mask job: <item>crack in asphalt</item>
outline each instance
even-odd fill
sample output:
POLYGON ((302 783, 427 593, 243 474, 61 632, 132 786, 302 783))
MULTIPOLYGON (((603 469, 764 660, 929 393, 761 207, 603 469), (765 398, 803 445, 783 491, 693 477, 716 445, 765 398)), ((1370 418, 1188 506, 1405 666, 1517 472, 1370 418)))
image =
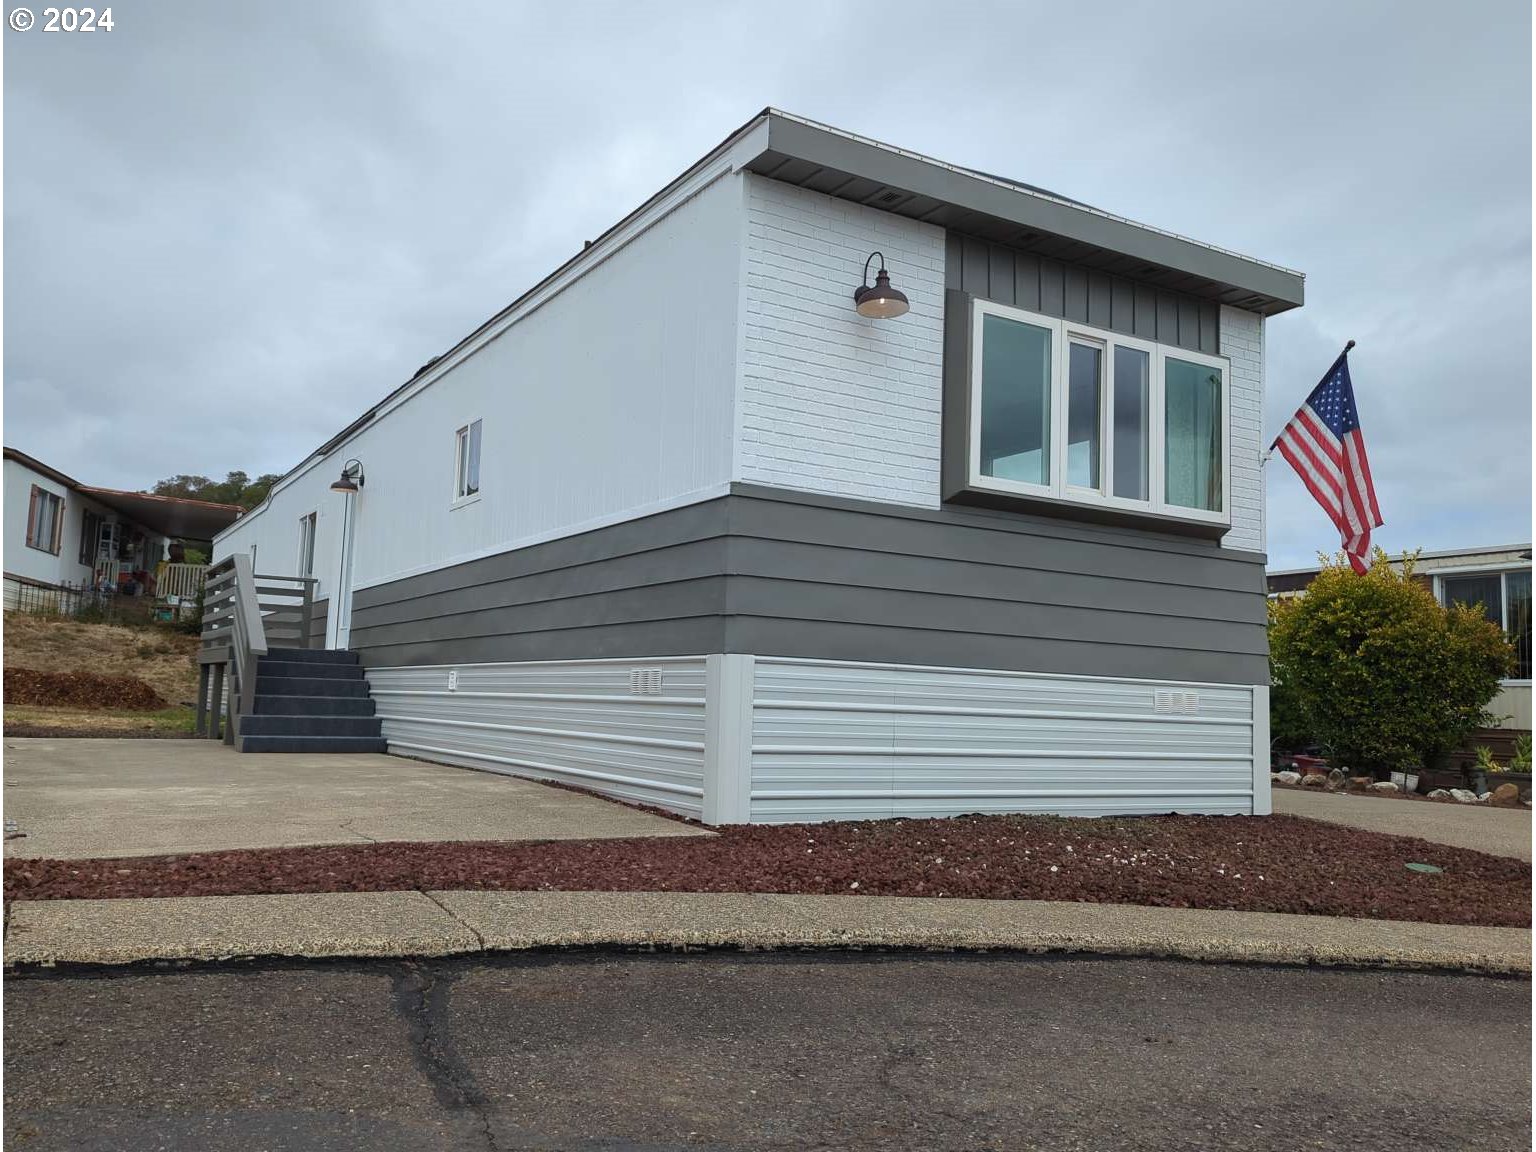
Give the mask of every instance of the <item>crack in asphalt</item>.
POLYGON ((453 977, 440 974, 427 965, 407 962, 392 973, 392 1001, 395 1011, 407 1025, 413 1059, 428 1079, 439 1102, 450 1111, 470 1113, 483 1139, 483 1146, 491 1152, 500 1152, 491 1121, 490 1105, 474 1074, 453 1047, 447 1028, 447 1017, 453 977))

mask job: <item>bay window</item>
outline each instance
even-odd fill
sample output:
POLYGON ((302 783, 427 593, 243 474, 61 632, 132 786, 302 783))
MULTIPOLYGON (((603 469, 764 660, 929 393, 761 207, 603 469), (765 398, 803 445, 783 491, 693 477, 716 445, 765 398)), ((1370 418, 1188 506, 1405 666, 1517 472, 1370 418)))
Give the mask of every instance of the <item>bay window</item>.
POLYGON ((967 487, 980 491, 1094 506, 1174 520, 1228 525, 1228 362, 1221 358, 1155 343, 982 300, 972 300, 967 487))

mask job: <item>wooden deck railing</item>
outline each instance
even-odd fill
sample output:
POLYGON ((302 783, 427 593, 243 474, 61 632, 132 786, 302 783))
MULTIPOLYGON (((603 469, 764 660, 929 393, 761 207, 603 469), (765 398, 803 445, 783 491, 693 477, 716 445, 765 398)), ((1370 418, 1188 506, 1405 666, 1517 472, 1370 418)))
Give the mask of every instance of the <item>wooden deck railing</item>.
POLYGON ((252 712, 258 659, 272 646, 309 648, 316 579, 254 574, 249 557, 240 552, 208 568, 204 594, 202 647, 199 653, 200 677, 196 716, 196 734, 233 744, 237 735, 239 717, 252 712))
POLYGON ((198 592, 203 586, 209 569, 207 565, 161 562, 156 569, 155 593, 157 597, 174 597, 191 600, 196 598, 198 592))

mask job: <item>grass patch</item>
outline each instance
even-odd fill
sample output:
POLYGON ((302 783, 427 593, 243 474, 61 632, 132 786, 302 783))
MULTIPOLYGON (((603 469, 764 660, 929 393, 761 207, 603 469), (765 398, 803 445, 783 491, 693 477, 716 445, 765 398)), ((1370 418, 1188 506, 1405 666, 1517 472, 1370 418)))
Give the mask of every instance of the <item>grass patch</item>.
POLYGON ((42 735, 44 731, 75 735, 87 734, 108 737, 121 733, 178 735, 192 733, 195 722, 195 709, 177 706, 155 711, 91 710, 71 708, 16 705, 5 708, 4 720, 7 732, 18 736, 21 730, 42 735))
POLYGON ((200 639, 160 627, 130 627, 36 616, 8 611, 4 616, 4 667, 62 673, 90 672, 103 675, 135 677, 148 683, 162 698, 174 705, 196 700, 197 676, 195 657, 200 639))

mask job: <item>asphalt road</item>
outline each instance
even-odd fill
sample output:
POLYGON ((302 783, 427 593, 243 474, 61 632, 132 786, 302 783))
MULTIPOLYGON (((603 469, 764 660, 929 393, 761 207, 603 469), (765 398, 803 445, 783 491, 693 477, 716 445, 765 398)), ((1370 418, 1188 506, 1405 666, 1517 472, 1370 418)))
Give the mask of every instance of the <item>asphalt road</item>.
POLYGON ((6 1149, 195 1150, 660 1149, 1350 1149, 1528 1149, 1530 1145, 1530 983, 1468 976, 1222 966, 1153 961, 932 955, 558 955, 416 964, 246 968, 9 978, 5 990, 6 1149))

